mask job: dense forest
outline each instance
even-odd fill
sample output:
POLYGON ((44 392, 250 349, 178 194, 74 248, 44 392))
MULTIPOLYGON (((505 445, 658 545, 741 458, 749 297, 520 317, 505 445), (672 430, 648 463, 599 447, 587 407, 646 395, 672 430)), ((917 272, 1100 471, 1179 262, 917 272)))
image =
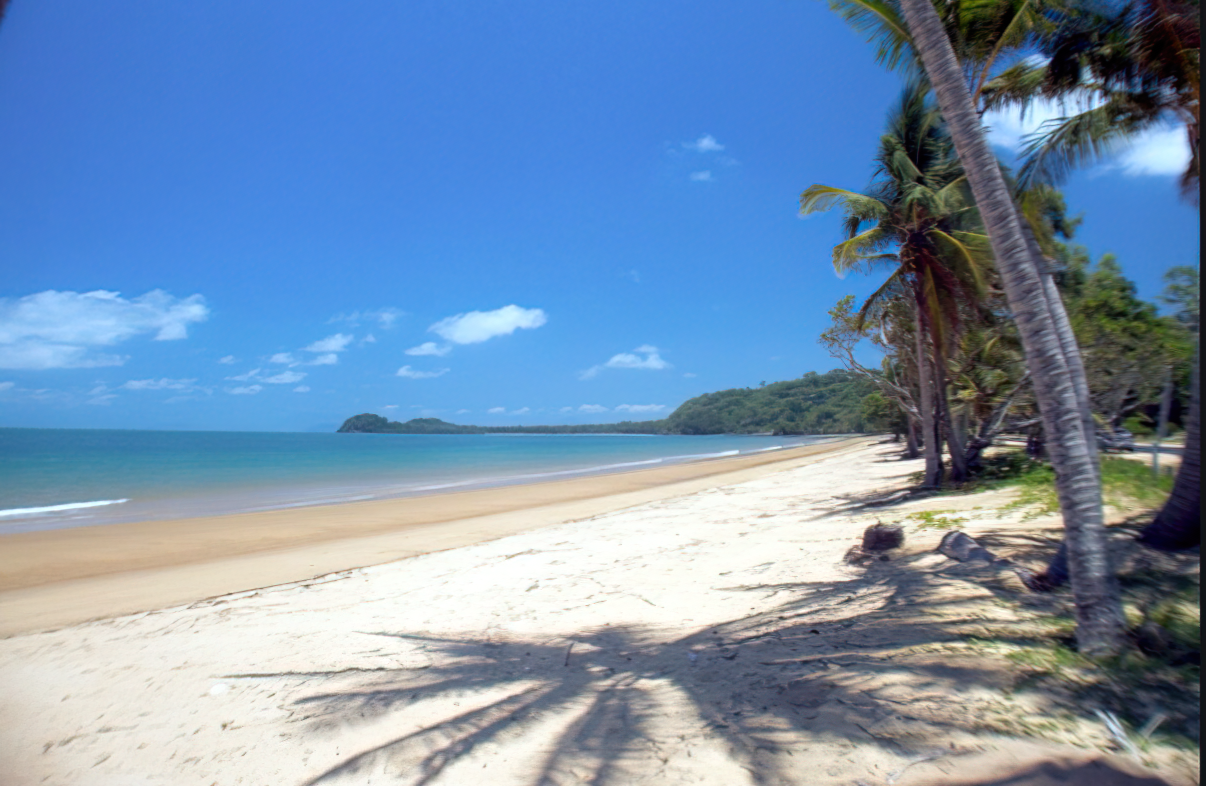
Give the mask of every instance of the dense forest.
POLYGON ((799 379, 774 383, 756 388, 737 388, 702 395, 688 400, 666 419, 647 421, 581 425, 489 427, 453 424, 434 418, 422 418, 400 423, 369 413, 354 416, 345 421, 338 431, 344 433, 455 434, 525 433, 544 434, 657 434, 698 435, 732 433, 819 434, 856 433, 869 430, 864 411, 864 399, 874 391, 874 385, 859 375, 841 369, 822 374, 810 372, 799 379))

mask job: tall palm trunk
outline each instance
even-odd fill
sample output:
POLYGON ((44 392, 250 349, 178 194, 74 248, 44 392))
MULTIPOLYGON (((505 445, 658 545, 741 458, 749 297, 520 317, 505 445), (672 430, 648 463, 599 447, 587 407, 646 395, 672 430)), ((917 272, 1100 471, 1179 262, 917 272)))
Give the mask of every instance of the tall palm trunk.
POLYGON ((962 482, 968 480, 969 474, 965 452, 964 442, 958 429, 951 410, 949 393, 950 385, 945 373, 940 369, 942 376, 939 380, 941 404, 951 460, 951 468, 950 479, 955 482, 962 482))
POLYGON ((941 22, 930 0, 902 0, 902 11, 937 97, 990 237, 1009 305, 1019 328, 1049 444, 1066 532, 1077 612, 1077 639, 1081 651, 1093 657, 1120 652, 1124 641, 1124 623, 1117 583, 1109 565, 1099 483, 1091 452, 1085 438, 1078 398, 1047 298, 1038 263, 1031 254, 1012 199, 985 138, 959 64, 941 22))
POLYGON ((938 438, 937 420, 935 416, 934 384, 932 366, 927 356, 924 325, 920 317, 920 305, 915 303, 915 330, 919 391, 919 405, 922 435, 922 444, 925 461, 924 487, 939 487, 942 482, 943 469, 941 459, 941 443, 938 438))
POLYGON ((1182 461, 1171 495, 1156 518, 1139 536, 1140 541, 1154 548, 1170 551, 1191 548, 1201 542, 1200 434, 1200 393, 1199 368, 1196 362, 1191 379, 1191 396, 1182 461))

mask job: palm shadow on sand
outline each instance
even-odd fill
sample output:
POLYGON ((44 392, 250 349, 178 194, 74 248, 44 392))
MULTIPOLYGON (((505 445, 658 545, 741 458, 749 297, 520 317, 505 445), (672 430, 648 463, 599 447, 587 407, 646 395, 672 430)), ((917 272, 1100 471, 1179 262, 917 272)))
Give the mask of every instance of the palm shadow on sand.
POLYGON ((359 727, 409 729, 334 762, 304 786, 350 782, 428 784, 483 746, 503 746, 539 734, 537 760, 523 782, 535 785, 658 783, 691 743, 720 745, 755 785, 799 783, 800 756, 816 757, 818 768, 834 757, 847 757, 855 745, 877 752, 885 765, 876 776, 862 778, 866 786, 888 786, 918 763, 944 760, 957 772, 959 750, 952 740, 994 728, 990 719, 965 702, 978 690, 1010 690, 1015 677, 993 660, 924 653, 958 639, 982 622, 983 599, 950 590, 961 583, 989 588, 1000 598, 1014 594, 1003 582, 956 563, 935 571, 931 554, 862 566, 849 581, 729 587, 782 602, 771 610, 670 640, 653 628, 607 627, 543 641, 489 636, 452 638, 393 631, 364 631, 349 648, 374 640, 405 654, 426 653, 430 667, 230 676, 318 681, 317 690, 296 700, 291 707, 308 735, 359 727), (419 726, 407 720, 414 708, 436 702, 456 710, 419 726), (658 732, 659 721, 675 713, 690 720, 673 741, 658 732))

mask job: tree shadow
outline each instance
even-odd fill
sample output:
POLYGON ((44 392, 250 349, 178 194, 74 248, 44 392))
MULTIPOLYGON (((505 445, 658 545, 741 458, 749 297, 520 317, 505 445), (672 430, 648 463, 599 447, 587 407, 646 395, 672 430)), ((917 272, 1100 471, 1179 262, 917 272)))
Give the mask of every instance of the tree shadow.
MULTIPOLYGON (((428 784, 484 747, 526 742, 536 761, 528 770, 530 784, 625 784, 658 777, 649 767, 673 767, 683 745, 664 736, 662 723, 666 717, 688 718, 684 729, 697 744, 720 744, 757 785, 799 782, 801 739, 819 760, 847 755, 853 745, 873 752, 884 765, 880 784, 888 784, 916 762, 960 753, 954 742, 999 729, 990 715, 972 710, 985 690, 1004 692, 1015 688, 1016 677, 1000 661, 942 649, 982 630, 985 604, 1022 595, 996 567, 953 563, 928 552, 854 568, 846 581, 757 584, 724 588, 782 600, 775 608, 675 638, 653 628, 630 626, 603 627, 552 640, 487 636, 443 637, 396 631, 367 631, 360 634, 395 641, 400 655, 426 657, 428 665, 382 669, 228 676, 319 681, 319 689, 293 702, 294 720, 311 733, 404 726, 408 717, 432 718, 331 765, 304 783, 313 786, 347 780, 428 784)), ((1093 706, 1070 709, 1090 718, 1093 706)))

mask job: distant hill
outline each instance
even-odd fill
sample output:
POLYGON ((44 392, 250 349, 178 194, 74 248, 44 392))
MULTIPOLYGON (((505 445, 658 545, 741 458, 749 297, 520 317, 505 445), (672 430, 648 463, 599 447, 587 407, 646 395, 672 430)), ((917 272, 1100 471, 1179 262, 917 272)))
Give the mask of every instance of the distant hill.
POLYGON ((820 434, 859 433, 867 430, 861 402, 874 388, 864 379, 840 369, 823 374, 810 372, 799 379, 774 383, 756 388, 739 388, 701 395, 685 402, 667 418, 660 420, 583 425, 490 427, 454 424, 435 418, 419 418, 400 423, 369 412, 351 417, 338 429, 339 433, 455 434, 527 433, 534 434, 670 434, 681 435, 774 433, 779 434, 820 434))

